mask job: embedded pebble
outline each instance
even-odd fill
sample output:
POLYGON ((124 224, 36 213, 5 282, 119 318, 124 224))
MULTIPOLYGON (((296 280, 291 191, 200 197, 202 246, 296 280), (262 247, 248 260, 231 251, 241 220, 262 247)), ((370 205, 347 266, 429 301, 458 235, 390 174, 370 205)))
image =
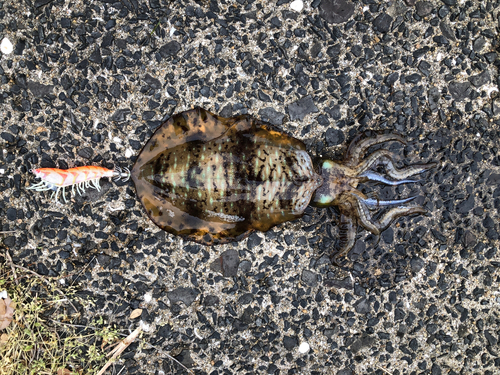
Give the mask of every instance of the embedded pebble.
POLYGON ((302 354, 303 354, 307 353, 310 349, 310 345, 306 342, 302 342, 299 346, 298 351, 302 354))
POLYGON ((270 123, 274 125, 282 125, 283 121, 285 115, 277 111, 273 108, 269 107, 265 108, 263 108, 259 110, 259 114, 260 118, 264 121, 268 121, 270 123))
POLYGON ((10 40, 6 37, 4 37, 0 43, 0 52, 1 52, 6 55, 12 53, 13 51, 13 45, 10 40))
POLYGON ((353 14, 355 9, 354 5, 351 1, 347 0, 321 0, 320 7, 320 16, 324 19, 329 23, 334 24, 338 24, 346 22, 350 19, 353 14))
POLYGON ((318 109, 314 103, 313 98, 309 95, 294 102, 287 106, 287 111, 292 121, 297 120, 303 120, 305 116, 309 114, 318 112, 318 109))
POLYGON ((298 12, 302 11, 304 4, 302 0, 296 0, 291 3, 290 4, 290 8, 295 11, 298 12))

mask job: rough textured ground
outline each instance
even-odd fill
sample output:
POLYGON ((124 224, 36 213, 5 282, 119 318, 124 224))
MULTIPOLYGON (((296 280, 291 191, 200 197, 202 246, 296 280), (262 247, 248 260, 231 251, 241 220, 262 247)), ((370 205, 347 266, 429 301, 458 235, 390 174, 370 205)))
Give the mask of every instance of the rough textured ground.
POLYGON ((500 172, 500 101, 498 97, 499 1, 360 1, 355 2, 307 1, 300 12, 292 11, 287 0, 269 1, 92 1, 37 0, 23 2, 5 1, 0 4, 0 35, 13 41, 14 53, 1 56, 0 225, 16 233, 3 235, 1 247, 17 262, 45 275, 60 275, 68 284, 76 280, 96 304, 82 307, 83 323, 99 315, 125 329, 144 324, 143 338, 158 349, 143 349, 134 344, 113 370, 122 374, 155 374, 184 373, 163 354, 173 355, 199 374, 500 374, 499 254, 500 172), (331 265, 329 258, 337 237, 336 210, 308 208, 304 218, 252 236, 243 242, 210 248, 182 241, 157 229, 142 212, 131 183, 103 183, 103 192, 92 191, 65 204, 51 200, 49 194, 24 190, 33 180, 29 168, 92 165, 131 167, 142 146, 165 118, 198 105, 225 116, 247 113, 267 120, 306 143, 312 155, 341 158, 349 141, 359 132, 368 129, 397 131, 410 141, 405 147, 390 145, 403 163, 437 161, 441 165, 423 176, 423 182, 398 188, 365 187, 383 199, 416 195, 430 215, 399 219, 377 239, 360 230, 355 248, 340 265, 331 265), (130 321, 130 311, 141 306, 142 317, 130 321), (310 344, 308 353, 298 352, 300 343, 310 344))

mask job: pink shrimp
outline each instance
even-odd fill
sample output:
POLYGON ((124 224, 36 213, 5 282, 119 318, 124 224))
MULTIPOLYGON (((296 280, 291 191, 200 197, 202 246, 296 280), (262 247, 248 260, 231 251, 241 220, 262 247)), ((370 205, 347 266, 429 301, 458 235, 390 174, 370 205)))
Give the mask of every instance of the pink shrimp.
POLYGON ((65 188, 71 186, 72 188, 72 196, 76 195, 74 189, 76 185, 77 192, 81 195, 85 188, 90 187, 100 190, 99 180, 103 177, 114 177, 116 181, 122 178, 126 181, 130 178, 130 172, 126 167, 124 172, 119 168, 112 170, 103 167, 91 166, 82 166, 65 170, 56 168, 42 168, 30 170, 35 176, 40 178, 41 182, 26 188, 38 191, 54 190, 56 202, 61 189, 64 201, 67 202, 65 195, 66 191, 65 188))

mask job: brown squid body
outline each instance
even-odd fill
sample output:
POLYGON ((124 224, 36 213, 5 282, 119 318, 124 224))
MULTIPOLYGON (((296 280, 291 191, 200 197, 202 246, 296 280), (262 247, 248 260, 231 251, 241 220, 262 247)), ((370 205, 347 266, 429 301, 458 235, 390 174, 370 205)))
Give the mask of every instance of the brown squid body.
POLYGON ((431 168, 434 164, 416 165, 400 170, 394 167, 391 154, 384 149, 364 157, 368 148, 376 144, 389 141, 405 142, 400 136, 389 134, 363 139, 359 137, 352 142, 343 162, 322 161, 317 174, 303 143, 247 115, 230 118, 221 118, 201 108, 197 108, 173 116, 158 129, 142 150, 131 172, 138 196, 147 214, 155 224, 168 232, 205 245, 230 242, 242 239, 255 230, 266 231, 275 225, 301 217, 308 203, 321 207, 334 205, 339 207, 341 214, 341 243, 339 255, 347 253, 354 244, 357 222, 374 234, 379 234, 398 216, 425 212, 421 207, 402 205, 410 200, 379 201, 368 198, 356 188, 359 183, 373 181, 389 184, 415 182, 407 178, 431 168), (369 210, 393 205, 379 220, 374 220, 369 210), (382 163, 390 180, 371 170, 382 163))

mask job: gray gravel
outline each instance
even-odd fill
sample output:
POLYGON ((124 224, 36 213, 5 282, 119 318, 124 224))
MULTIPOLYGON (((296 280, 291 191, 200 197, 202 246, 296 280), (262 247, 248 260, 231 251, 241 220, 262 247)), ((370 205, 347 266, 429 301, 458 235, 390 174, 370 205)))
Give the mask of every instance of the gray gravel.
POLYGON ((500 374, 499 253, 500 180, 499 23, 499 1, 306 1, 301 12, 292 11, 288 0, 268 1, 92 1, 38 0, 21 3, 7 0, 0 4, 0 39, 7 38, 15 45, 13 53, 1 56, 0 204, 1 230, 16 232, 2 236, 0 247, 11 254, 16 263, 80 286, 80 294, 96 302, 81 307, 82 324, 100 315, 125 331, 143 325, 143 339, 159 350, 133 344, 112 371, 122 374, 186 373, 163 354, 168 352, 198 374, 482 374, 500 374), (335 209, 308 209, 302 219, 281 225, 266 233, 257 233, 242 242, 209 248, 175 238, 154 226, 142 211, 131 182, 105 183, 102 192, 91 191, 66 203, 49 199, 51 195, 24 189, 34 181, 29 168, 91 165, 131 167, 138 153, 157 127, 170 115, 198 106, 225 116, 247 113, 266 120, 305 142, 312 156, 341 158, 349 142, 357 133, 370 129, 399 132, 408 140, 407 146, 387 145, 403 164, 437 161, 440 166, 422 176, 423 182, 397 187, 365 186, 364 191, 385 200, 418 195, 416 202, 428 209, 429 215, 400 218, 378 238, 360 229, 355 247, 339 265, 331 264, 329 256, 338 241, 335 209), (138 319, 127 318, 136 307, 144 310, 138 319), (311 350, 300 352, 306 342, 311 350))

